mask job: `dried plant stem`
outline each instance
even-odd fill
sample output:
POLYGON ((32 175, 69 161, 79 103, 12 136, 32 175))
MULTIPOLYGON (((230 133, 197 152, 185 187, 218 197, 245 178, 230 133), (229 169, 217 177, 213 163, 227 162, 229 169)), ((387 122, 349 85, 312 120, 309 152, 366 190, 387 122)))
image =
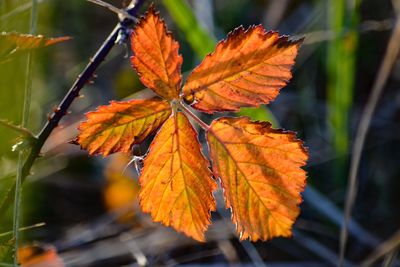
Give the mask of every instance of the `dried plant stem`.
MULTIPOLYGON (((400 229, 395 233, 388 239, 378 246, 361 264, 362 267, 372 266, 377 260, 386 255, 394 251, 399 248, 400 248, 400 229)), ((396 255, 395 251, 393 255, 396 255)), ((397 257, 394 257, 394 261, 395 259, 397 257)))
MULTIPOLYGON (((19 228, 19 231, 23 231, 30 230, 36 228, 42 227, 46 225, 44 222, 40 222, 42 223, 39 223, 32 225, 24 227, 19 228)), ((9 235, 13 235, 13 231, 9 231, 9 232, 0 233, 0 238, 2 238, 9 235)))
POLYGON ((379 69, 376 79, 373 85, 371 93, 365 108, 356 132, 351 161, 345 205, 344 220, 341 231, 340 240, 340 259, 339 266, 343 266, 343 263, 347 240, 348 234, 348 226, 357 193, 357 185, 358 183, 357 178, 358 168, 360 163, 362 151, 373 114, 390 73, 400 51, 400 17, 398 13, 397 20, 392 34, 389 41, 384 58, 379 69))
MULTIPOLYGON (((14 266, 18 266, 18 260, 17 255, 19 244, 19 234, 21 211, 21 207, 20 205, 21 201, 22 185, 23 175, 22 171, 23 167, 24 155, 23 151, 19 151, 17 166, 17 169, 15 185, 14 203, 13 216, 13 228, 14 250, 14 266)), ((29 52, 27 59, 27 66, 25 84, 23 104, 22 118, 21 127, 26 128, 28 124, 29 120, 29 114, 31 101, 32 85, 32 74, 33 56, 33 52, 29 52)), ((29 31, 31 35, 36 33, 37 22, 38 4, 37 0, 32 0, 31 9, 30 29, 29 31)))

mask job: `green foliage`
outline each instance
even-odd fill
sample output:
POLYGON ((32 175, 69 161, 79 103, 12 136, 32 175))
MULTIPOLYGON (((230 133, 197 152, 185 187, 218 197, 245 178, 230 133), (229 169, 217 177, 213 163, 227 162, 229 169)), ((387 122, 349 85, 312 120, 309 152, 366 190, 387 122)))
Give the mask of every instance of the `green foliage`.
POLYGON ((197 20, 190 6, 186 2, 185 0, 163 0, 163 3, 169 12, 171 16, 180 29, 184 34, 186 39, 199 58, 202 58, 213 50, 216 42, 205 29, 204 30, 197 20))
MULTIPOLYGON (((357 30, 358 22, 358 9, 359 1, 355 1, 355 5, 352 7, 347 5, 347 1, 343 0, 333 0, 328 7, 329 16, 328 16, 330 28, 334 34, 335 39, 328 43, 327 53, 327 67, 328 81, 327 88, 328 116, 327 120, 330 127, 333 146, 335 152, 338 157, 343 157, 349 152, 349 116, 352 106, 355 79, 357 50, 358 44, 358 34, 357 30)), ((345 164, 344 159, 339 159, 336 167, 335 165, 336 179, 338 183, 343 183, 344 179, 345 164)))

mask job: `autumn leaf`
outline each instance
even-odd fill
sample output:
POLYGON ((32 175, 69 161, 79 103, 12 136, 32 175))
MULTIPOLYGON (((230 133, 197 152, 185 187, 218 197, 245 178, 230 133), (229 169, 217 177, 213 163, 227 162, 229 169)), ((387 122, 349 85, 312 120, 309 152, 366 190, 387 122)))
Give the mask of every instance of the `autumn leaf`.
POLYGON ((129 164, 130 156, 126 154, 115 154, 107 164, 104 173, 106 180, 106 184, 103 193, 103 198, 105 206, 109 212, 122 211, 126 211, 117 219, 121 222, 126 222, 131 219, 134 211, 133 208, 137 202, 137 199, 139 188, 137 181, 131 177, 126 169, 129 164))
POLYGON ((41 35, 37 35, 23 34, 15 32, 2 32, 0 35, 0 61, 4 61, 21 52, 27 51, 44 47, 52 45, 69 40, 72 38, 67 36, 62 37, 52 38, 47 38, 41 35))
POLYGON ((158 129, 171 113, 171 108, 168 102, 156 98, 145 100, 133 100, 121 102, 112 102, 106 106, 100 106, 96 111, 85 114, 88 120, 80 124, 79 129, 80 133, 75 142, 79 144, 91 154, 101 154, 105 156, 111 153, 120 152, 129 152, 133 144, 141 143, 145 138, 158 129))
POLYGON ((21 265, 21 267, 36 267, 40 266, 55 267, 63 267, 65 266, 62 260, 58 255, 56 249, 52 246, 48 245, 44 246, 36 244, 30 245, 18 248, 17 257, 18 255, 18 261, 21 265))
POLYGON ((244 116, 239 118, 221 118, 213 122, 207 134, 207 138, 211 156, 214 175, 220 177, 226 200, 226 207, 232 209, 233 215, 232 219, 236 226, 241 239, 266 240, 279 236, 291 236, 291 228, 300 211, 298 206, 301 201, 301 193, 305 187, 306 172, 300 168, 305 165, 308 156, 300 141, 295 138, 295 133, 272 129, 270 123, 260 122, 253 122, 244 116))
POLYGON ((298 51, 301 41, 289 41, 287 37, 281 36, 276 32, 266 32, 262 26, 254 26, 245 31, 243 27, 239 27, 229 34, 226 40, 219 42, 214 52, 206 57, 200 65, 194 69, 188 78, 183 89, 185 100, 191 103, 193 107, 201 111, 209 113, 220 111, 237 111, 242 107, 254 107, 260 104, 266 104, 275 99, 281 88, 285 86, 291 76, 291 69, 298 51))
POLYGON ((216 204, 211 192, 217 187, 208 168, 209 164, 202 154, 201 149, 194 130, 189 121, 183 113, 178 112, 168 119, 159 131, 151 145, 149 153, 144 161, 144 166, 140 179, 140 183, 142 187, 140 193, 140 201, 143 211, 151 213, 153 220, 175 228, 177 231, 181 231, 199 241, 205 241, 204 237, 204 233, 210 223, 210 211, 215 210, 216 204))
POLYGON ((170 100, 179 98, 180 87, 181 83, 181 73, 182 57, 178 54, 179 44, 173 38, 171 34, 167 31, 165 23, 160 19, 159 15, 155 11, 153 7, 150 7, 145 16, 137 25, 131 36, 131 42, 132 50, 134 54, 131 58, 131 63, 138 73, 143 84, 165 99, 170 100))
MULTIPOLYGON (((292 76, 291 72, 301 41, 291 41, 275 32, 267 32, 260 26, 254 26, 246 30, 241 27, 230 33, 226 39, 218 44, 214 53, 210 54, 189 76, 181 94, 181 72, 182 59, 178 52, 179 46, 152 6, 133 31, 131 37, 132 56, 131 63, 138 73, 143 84, 165 99, 137 100, 122 102, 114 102, 86 115, 88 120, 79 126, 80 133, 76 141, 91 154, 107 155, 118 151, 129 152, 133 144, 140 143, 151 133, 159 129, 144 160, 139 181, 141 186, 139 197, 142 210, 151 214, 154 221, 163 223, 199 241, 205 241, 204 234, 210 223, 210 212, 217 208, 212 192, 217 188, 212 176, 220 178, 226 201, 226 207, 232 209, 232 217, 241 239, 266 240, 279 236, 292 236, 291 228, 300 211, 301 193, 305 187, 306 173, 302 168, 309 157, 300 140, 295 139, 295 133, 273 129, 267 122, 252 122, 247 117, 217 119, 209 126, 184 106, 184 101, 196 109, 209 113, 220 111, 237 111, 242 107, 253 107, 273 101, 292 76), (186 116, 190 116, 206 131, 213 172, 209 171, 209 163, 202 153, 197 134, 186 116)), ((121 200, 115 196, 122 187, 110 190, 110 200, 121 200)), ((130 198, 123 198, 123 203, 130 198)))

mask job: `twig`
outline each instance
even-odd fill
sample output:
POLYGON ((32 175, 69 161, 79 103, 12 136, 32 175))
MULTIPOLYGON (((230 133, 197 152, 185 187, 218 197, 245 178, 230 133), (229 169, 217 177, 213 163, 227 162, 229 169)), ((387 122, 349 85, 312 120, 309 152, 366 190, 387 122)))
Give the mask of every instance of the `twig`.
POLYGON ((359 123, 355 137, 352 156, 351 159, 347 193, 346 194, 344 221, 342 226, 340 238, 340 259, 339 266, 343 266, 343 261, 346 248, 348 233, 348 226, 357 193, 357 175, 362 151, 368 131, 369 126, 376 106, 390 73, 399 53, 400 47, 400 16, 398 16, 394 29, 388 44, 384 58, 379 69, 379 72, 373 85, 371 93, 359 123))
MULTIPOLYGON (((18 153, 17 171, 15 183, 14 205, 13 216, 13 228, 14 250, 14 265, 18 267, 18 258, 17 256, 19 244, 19 230, 20 226, 21 202, 22 185, 23 175, 23 171, 24 151, 20 150, 18 153)), ((23 128, 27 127, 29 120, 29 114, 31 101, 32 85, 32 76, 33 56, 33 52, 29 52, 27 59, 27 64, 25 85, 22 116, 22 120, 21 127, 23 128)), ((38 4, 37 0, 32 0, 30 24, 30 34, 35 34, 37 25, 38 4)))
MULTIPOLYGON (((109 53, 114 45, 119 35, 119 33, 135 22, 127 18, 126 18, 115 26, 110 34, 97 51, 94 56, 90 59, 88 64, 78 77, 56 109, 38 135, 36 141, 31 149, 29 154, 22 168, 21 182, 22 184, 29 174, 32 167, 36 159, 39 157, 41 149, 52 131, 57 127, 59 122, 67 113, 68 109, 86 83, 91 79, 94 73, 109 53)), ((130 15, 134 16, 146 0, 136 0, 135 5, 126 10, 130 15)), ((3 214, 11 201, 10 197, 15 190, 15 187, 11 189, 11 194, 9 194, 0 209, 0 214, 3 214)))

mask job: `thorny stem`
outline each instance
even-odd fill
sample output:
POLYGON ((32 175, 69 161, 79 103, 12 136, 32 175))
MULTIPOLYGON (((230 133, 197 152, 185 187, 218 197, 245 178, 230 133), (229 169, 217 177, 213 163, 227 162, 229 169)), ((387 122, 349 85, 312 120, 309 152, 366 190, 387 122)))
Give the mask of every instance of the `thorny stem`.
MULTIPOLYGON (((68 109, 86 83, 93 77, 94 73, 113 47, 121 31, 127 30, 125 29, 134 23, 131 19, 127 18, 117 24, 107 38, 100 47, 92 58, 90 59, 88 64, 78 77, 56 109, 42 129, 36 137, 36 141, 33 145, 20 173, 21 173, 21 182, 22 184, 29 174, 32 166, 37 158, 39 157, 41 149, 52 131, 58 126, 59 122, 67 113, 68 109)), ((145 1, 146 0, 136 0, 134 5, 130 5, 130 8, 126 10, 130 15, 135 16, 145 1)), ((12 195, 15 190, 15 186, 10 192, 0 208, 0 214, 3 214, 11 200, 10 196, 12 195)))
MULTIPOLYGON (((19 244, 19 231, 20 225, 21 207, 22 182, 24 178, 23 173, 23 165, 24 155, 23 151, 19 151, 18 157, 16 178, 15 183, 14 203, 13 212, 13 228, 14 250, 14 258, 13 260, 14 266, 18 266, 18 258, 17 256, 19 244)), ((25 84, 22 117, 21 127, 24 128, 26 127, 29 121, 29 114, 31 101, 32 85, 32 74, 33 56, 33 52, 28 53, 27 62, 26 77, 25 84)), ((32 0, 30 24, 30 34, 35 34, 37 25, 37 15, 38 11, 37 4, 38 6, 37 0, 32 0)))
POLYGON ((198 117, 189 109, 186 106, 182 101, 181 101, 177 103, 178 107, 186 114, 196 121, 200 126, 203 130, 208 131, 210 128, 211 127, 204 122, 198 117))

